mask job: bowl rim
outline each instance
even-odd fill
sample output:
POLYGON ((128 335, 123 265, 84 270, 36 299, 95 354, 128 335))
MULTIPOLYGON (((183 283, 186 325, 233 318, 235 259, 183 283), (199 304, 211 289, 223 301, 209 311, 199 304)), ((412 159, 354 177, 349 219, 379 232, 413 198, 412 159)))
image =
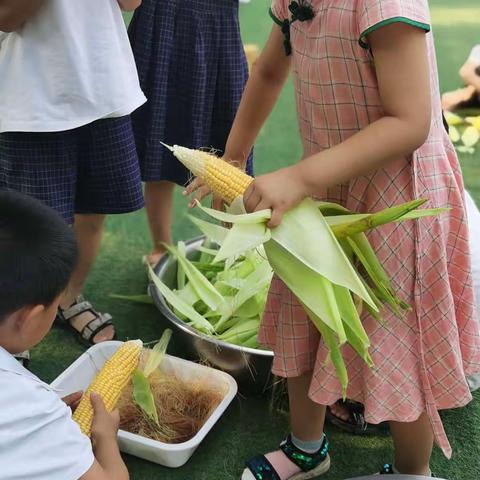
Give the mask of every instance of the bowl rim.
MULTIPOLYGON (((184 322, 176 316, 168 306, 163 296, 151 281, 149 281, 149 293, 153 299, 155 304, 160 311, 170 322, 174 324, 183 331, 199 339, 207 341, 216 345, 219 347, 237 351, 245 354, 262 356, 263 357, 273 357, 274 353, 270 350, 264 350, 241 346, 225 342, 221 340, 210 337, 198 331, 184 322)), ((164 255, 155 267, 154 271, 160 278, 171 260, 168 255, 164 255)), ((206 237, 201 235, 184 242, 187 247, 194 247, 203 243, 206 237)))

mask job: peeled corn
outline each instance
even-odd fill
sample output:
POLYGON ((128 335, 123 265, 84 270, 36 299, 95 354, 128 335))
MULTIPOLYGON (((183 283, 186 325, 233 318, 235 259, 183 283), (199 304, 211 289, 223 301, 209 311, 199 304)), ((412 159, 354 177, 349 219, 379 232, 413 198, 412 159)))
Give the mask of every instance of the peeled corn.
POLYGON ((101 396, 107 411, 113 411, 123 390, 127 385, 138 365, 139 360, 143 345, 140 340, 132 340, 124 343, 107 362, 90 385, 84 394, 79 405, 74 413, 73 418, 78 424, 81 430, 85 435, 90 436, 93 417, 93 409, 90 400, 90 394, 94 392, 101 396))
POLYGON ((248 187, 254 179, 243 171, 218 157, 209 153, 202 151, 189 149, 184 147, 176 146, 171 147, 165 146, 171 150, 178 160, 196 176, 206 183, 210 188, 215 196, 220 198, 230 204, 238 197, 242 197, 248 187))

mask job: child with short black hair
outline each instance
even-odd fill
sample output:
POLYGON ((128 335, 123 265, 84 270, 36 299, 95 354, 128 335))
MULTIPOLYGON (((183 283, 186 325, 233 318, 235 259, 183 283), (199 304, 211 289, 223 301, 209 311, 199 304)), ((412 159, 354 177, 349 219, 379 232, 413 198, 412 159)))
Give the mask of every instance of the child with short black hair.
POLYGON ((70 407, 75 407, 81 396, 79 392, 61 400, 54 390, 20 365, 13 355, 39 344, 51 328, 63 293, 76 266, 78 252, 72 229, 67 226, 58 214, 38 201, 19 193, 0 190, 0 460, 2 480, 128 480, 129 475, 120 455, 116 438, 119 420, 118 412, 108 413, 100 397, 92 394, 92 403, 95 413, 91 436, 95 446, 94 452, 90 442, 72 419, 70 407))

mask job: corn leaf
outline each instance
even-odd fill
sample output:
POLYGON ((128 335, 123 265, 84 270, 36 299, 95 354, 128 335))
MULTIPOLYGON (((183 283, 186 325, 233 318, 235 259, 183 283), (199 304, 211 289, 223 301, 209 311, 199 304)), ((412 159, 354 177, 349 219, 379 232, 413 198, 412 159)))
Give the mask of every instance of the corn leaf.
POLYGON ((175 293, 166 286, 158 277, 150 266, 148 266, 149 277, 165 299, 171 306, 189 320, 195 328, 205 333, 210 334, 214 332, 213 326, 192 307, 183 300, 175 293))
POLYGON ((322 337, 322 339, 329 351, 329 359, 331 360, 336 372, 341 385, 344 399, 345 399, 348 382, 348 374, 344 360, 335 333, 312 311, 305 307, 305 309, 310 319, 318 329, 322 337))
POLYGON ((358 275, 349 261, 315 203, 310 199, 306 199, 293 209, 286 213, 281 224, 276 228, 272 230, 272 240, 280 245, 306 266, 335 284, 346 287, 372 306, 372 308, 377 308, 362 283, 358 275))
POLYGON ((224 212, 205 207, 198 203, 197 202, 198 207, 207 214, 211 217, 221 222, 235 224, 244 223, 248 224, 257 223, 264 223, 271 218, 271 210, 263 210, 252 213, 236 214, 224 212))
POLYGON ((196 217, 188 215, 188 218, 196 225, 198 229, 212 241, 219 245, 222 244, 228 232, 228 229, 224 227, 214 223, 206 221, 196 217))
POLYGON ((258 265, 246 279, 245 283, 238 291, 234 297, 225 302, 222 308, 222 315, 219 321, 216 325, 217 329, 222 328, 223 324, 232 316, 236 313, 239 308, 248 300, 258 294, 270 285, 273 276, 273 272, 268 262, 264 261, 262 264, 258 265))
MULTIPOLYGON (((185 284, 186 276, 185 271, 183 268, 182 263, 177 261, 177 288, 180 289, 184 288, 185 284)), ((180 241, 179 241, 177 246, 179 254, 186 257, 186 247, 184 242, 180 241)))
POLYGON ((474 126, 470 126, 465 129, 465 130, 462 135, 461 140, 465 147, 470 148, 475 146, 480 139, 480 133, 474 126))
POLYGON ((454 143, 456 143, 460 141, 461 137, 459 130, 454 126, 450 126, 449 130, 449 134, 450 140, 454 143))
POLYGON ((246 252, 247 251, 258 247, 267 241, 271 239, 271 230, 263 223, 254 223, 250 224, 242 223, 236 223, 230 230, 225 239, 219 251, 216 256, 214 261, 217 262, 224 260, 228 258, 235 257, 246 252))
MULTIPOLYGON (((345 237, 369 230, 394 221, 403 217, 407 213, 416 209, 423 204, 426 200, 421 199, 419 200, 415 200, 388 208, 351 222, 345 222, 340 225, 336 225, 332 226, 332 230, 336 237, 345 237)), ((348 218, 351 216, 344 216, 348 218)))
POLYGON ((166 329, 163 334, 158 343, 149 351, 149 355, 147 361, 143 370, 144 375, 148 378, 155 370, 157 370, 164 358, 167 349, 171 339, 172 334, 172 330, 166 329))
POLYGON ((154 302, 152 298, 148 295, 125 295, 111 294, 110 297, 113 298, 124 300, 136 303, 147 304, 154 305, 154 302))
POLYGON ((200 298, 210 309, 215 310, 219 309, 222 305, 224 301, 222 296, 220 294, 210 282, 185 256, 181 254, 180 250, 172 246, 166 246, 166 247, 170 253, 181 265, 192 287, 200 298))
POLYGON ((265 249, 270 263, 276 274, 308 309, 317 313, 319 318, 334 331, 336 327, 335 319, 331 318, 330 308, 326 304, 324 288, 323 277, 315 271, 309 268, 288 251, 272 240, 265 245, 265 249))
POLYGON ((152 391, 151 390, 150 384, 146 376, 140 371, 136 370, 132 376, 133 390, 133 397, 137 405, 144 411, 146 415, 158 425, 159 423, 158 416, 152 391))

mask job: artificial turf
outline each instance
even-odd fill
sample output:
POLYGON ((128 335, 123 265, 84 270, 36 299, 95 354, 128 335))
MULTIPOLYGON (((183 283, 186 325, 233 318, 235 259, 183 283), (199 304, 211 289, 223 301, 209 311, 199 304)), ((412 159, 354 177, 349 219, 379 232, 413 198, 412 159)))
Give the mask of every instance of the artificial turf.
MULTIPOLYGON (((268 398, 246 398, 238 397, 186 466, 176 470, 171 470, 129 456, 125 457, 133 480, 232 480, 239 479, 245 460, 253 455, 275 447, 288 430, 287 417, 270 410, 268 398)), ((149 235, 144 212, 109 217, 101 252, 86 287, 86 296, 99 310, 110 312, 114 317, 119 338, 141 338, 146 341, 157 340, 166 324, 154 307, 131 304, 110 297, 111 293, 132 294, 144 293, 147 283, 140 257, 149 250, 149 235)), ((459 87, 458 69, 473 44, 480 42, 480 20, 478 0, 431 0, 430 4, 432 12, 442 90, 459 87)), ((447 461, 436 448, 431 464, 438 476, 451 480, 480 480, 480 394, 476 394, 476 399, 465 408, 443 414, 447 431, 454 450, 452 461, 447 461)), ((293 91, 291 82, 285 90, 270 119, 260 135, 256 148, 256 172, 261 173, 286 165, 297 160, 300 155, 300 143, 296 124, 293 91)), ((340 480, 373 472, 383 463, 391 460, 391 440, 385 436, 356 437, 327 428, 332 447, 332 469, 322 478, 340 480)), ((84 351, 72 333, 55 327, 48 337, 33 351, 31 369, 46 381, 51 381, 84 351)), ((240 6, 244 42, 263 44, 271 26, 267 0, 253 0, 250 4, 240 6)), ((480 151, 473 155, 461 155, 466 185, 480 203, 480 151)), ((175 203, 174 239, 188 239, 197 233, 186 217, 186 203, 177 192, 175 203)))

